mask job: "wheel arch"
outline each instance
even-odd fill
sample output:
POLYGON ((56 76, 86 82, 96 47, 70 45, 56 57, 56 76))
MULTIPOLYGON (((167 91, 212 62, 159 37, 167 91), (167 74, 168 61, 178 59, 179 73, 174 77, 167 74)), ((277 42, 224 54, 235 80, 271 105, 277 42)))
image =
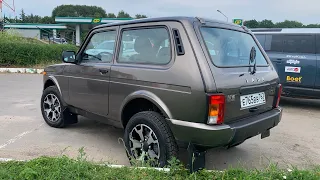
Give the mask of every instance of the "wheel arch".
POLYGON ((143 90, 139 90, 141 91, 137 91, 130 94, 125 98, 121 106, 120 111, 120 119, 123 126, 124 127, 125 127, 128 121, 125 117, 124 113, 126 112, 128 106, 130 106, 132 102, 140 100, 148 101, 149 102, 157 108, 165 118, 167 118, 172 119, 172 115, 169 109, 166 105, 158 96, 153 93, 149 91, 143 90))
POLYGON ((61 91, 59 84, 57 80, 54 76, 48 76, 46 80, 45 81, 43 88, 44 91, 47 87, 55 85, 53 86, 56 86, 58 89, 60 94, 62 94, 61 91))

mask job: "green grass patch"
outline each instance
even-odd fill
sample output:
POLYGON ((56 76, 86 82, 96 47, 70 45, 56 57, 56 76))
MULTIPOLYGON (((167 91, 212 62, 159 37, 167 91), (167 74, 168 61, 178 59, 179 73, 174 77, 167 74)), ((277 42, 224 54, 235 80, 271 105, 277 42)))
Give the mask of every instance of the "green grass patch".
POLYGON ((83 155, 85 153, 83 153, 76 159, 72 159, 65 156, 57 157, 42 157, 26 162, 11 161, 9 162, 0 163, 0 179, 24 179, 22 180, 37 179, 86 179, 147 179, 153 180, 157 179, 162 180, 169 179, 194 180, 209 179, 240 180, 246 180, 248 179, 257 180, 261 179, 266 180, 286 179, 299 180, 320 180, 320 166, 309 170, 303 170, 293 169, 289 171, 280 169, 276 166, 272 165, 263 170, 228 169, 222 172, 220 171, 211 171, 203 170, 192 174, 182 166, 178 160, 172 160, 169 165, 170 171, 168 172, 151 169, 134 167, 113 168, 105 165, 100 165, 86 160, 83 155))
POLYGON ((13 33, 1 32, 0 35, 0 67, 27 67, 44 66, 57 63, 61 63, 61 55, 64 50, 72 50, 77 51, 78 47, 68 44, 46 44, 34 39, 30 38, 24 38, 18 35, 13 33))

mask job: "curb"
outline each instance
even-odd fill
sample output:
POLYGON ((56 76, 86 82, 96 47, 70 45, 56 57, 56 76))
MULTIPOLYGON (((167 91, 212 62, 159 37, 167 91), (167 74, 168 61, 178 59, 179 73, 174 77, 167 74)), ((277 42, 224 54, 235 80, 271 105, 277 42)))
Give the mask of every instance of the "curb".
POLYGON ((43 69, 27 68, 0 68, 0 73, 20 73, 25 74, 23 73, 30 74, 43 74, 41 73, 45 70, 43 69))
MULTIPOLYGON (((158 171, 170 172, 170 168, 164 168, 148 167, 136 167, 121 165, 105 164, 97 164, 101 166, 106 166, 112 168, 124 168, 124 167, 141 169, 157 170, 158 171)), ((17 160, 10 158, 0 158, 0 163, 3 162, 15 161, 20 162, 27 162, 31 160, 17 160)), ((213 170, 207 170, 206 168, 206 171, 211 172, 217 172, 222 173, 225 171, 213 170)))
MULTIPOLYGON (((160 168, 144 167, 131 167, 129 166, 129 168, 147 169, 157 170, 159 171, 170 172, 170 169, 168 168, 160 168)), ((15 161, 22 162, 27 162, 31 160, 17 160, 10 158, 0 158, 0 163, 3 162, 15 161)), ((103 166, 107 166, 111 168, 121 168, 128 167, 128 166, 123 165, 119 165, 105 164, 99 164, 97 165, 103 166)))

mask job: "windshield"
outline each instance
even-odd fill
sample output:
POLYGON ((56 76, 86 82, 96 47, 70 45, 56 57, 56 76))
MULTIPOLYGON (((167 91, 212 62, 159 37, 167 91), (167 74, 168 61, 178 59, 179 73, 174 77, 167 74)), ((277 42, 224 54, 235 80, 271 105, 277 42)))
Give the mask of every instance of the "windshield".
POLYGON ((237 31, 210 27, 203 27, 200 29, 202 34, 213 63, 217 66, 223 67, 242 66, 246 66, 250 65, 250 52, 253 46, 256 48, 256 66, 263 65, 269 65, 255 42, 252 36, 249 34, 237 31))

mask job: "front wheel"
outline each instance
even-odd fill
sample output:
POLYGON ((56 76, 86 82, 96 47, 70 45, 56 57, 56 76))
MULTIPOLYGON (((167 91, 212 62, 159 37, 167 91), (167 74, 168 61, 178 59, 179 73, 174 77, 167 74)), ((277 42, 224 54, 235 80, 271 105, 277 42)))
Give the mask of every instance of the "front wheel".
POLYGON ((77 123, 77 116, 73 114, 69 113, 67 108, 62 102, 58 88, 55 86, 50 86, 44 90, 41 99, 41 109, 42 115, 45 121, 49 126, 57 128, 61 128, 68 124, 72 124, 77 123))
POLYGON ((125 129, 124 139, 127 150, 127 154, 130 160, 134 159, 145 162, 149 162, 151 166, 158 167, 163 167, 167 165, 169 160, 173 157, 177 157, 178 148, 170 129, 166 123, 164 118, 159 114, 155 112, 146 111, 135 114, 129 121, 125 129))

